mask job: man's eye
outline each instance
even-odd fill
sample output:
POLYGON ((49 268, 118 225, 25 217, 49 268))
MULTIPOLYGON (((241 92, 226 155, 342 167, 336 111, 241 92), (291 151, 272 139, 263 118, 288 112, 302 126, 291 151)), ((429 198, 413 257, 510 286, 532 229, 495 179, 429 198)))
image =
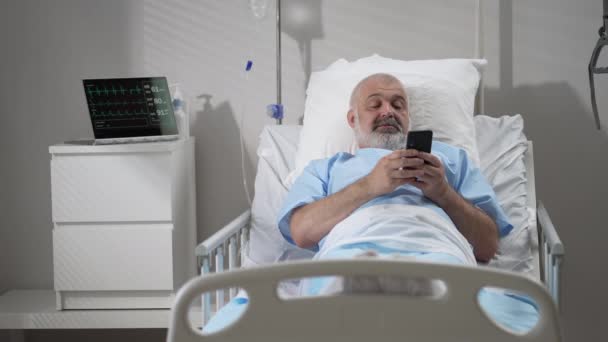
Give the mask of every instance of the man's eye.
POLYGON ((380 103, 379 101, 375 101, 370 103, 370 108, 378 108, 380 107, 380 103))
POLYGON ((405 108, 404 104, 400 101, 395 101, 397 102, 393 102, 393 107, 398 110, 401 110, 405 108))

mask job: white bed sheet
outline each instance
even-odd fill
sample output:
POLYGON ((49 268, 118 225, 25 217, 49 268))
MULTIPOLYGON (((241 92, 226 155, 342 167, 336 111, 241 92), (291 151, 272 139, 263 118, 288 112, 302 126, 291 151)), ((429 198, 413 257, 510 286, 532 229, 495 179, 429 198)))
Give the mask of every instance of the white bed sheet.
POLYGON ((496 256, 489 265, 502 269, 520 272, 530 275, 534 273, 534 260, 531 248, 535 237, 536 232, 532 225, 530 212, 534 212, 533 208, 527 208, 530 204, 535 207, 534 200, 530 203, 527 192, 528 180, 524 156, 528 147, 527 140, 523 132, 523 120, 521 115, 505 116, 494 118, 479 114, 475 119, 476 131, 481 163, 480 167, 484 175, 493 187, 497 195, 498 200, 514 227, 513 231, 499 240, 499 248, 496 256))

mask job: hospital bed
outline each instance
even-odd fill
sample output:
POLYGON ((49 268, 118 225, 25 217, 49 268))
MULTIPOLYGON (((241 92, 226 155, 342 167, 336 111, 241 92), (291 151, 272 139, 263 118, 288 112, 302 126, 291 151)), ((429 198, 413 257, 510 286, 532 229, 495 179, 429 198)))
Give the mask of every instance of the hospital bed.
POLYGON ((169 336, 170 341, 195 340, 202 336, 187 325, 186 312, 195 297, 201 294, 202 316, 201 328, 207 339, 234 340, 244 337, 263 337, 267 340, 290 340, 329 336, 352 340, 364 340, 381 336, 405 337, 409 332, 419 341, 451 336, 456 340, 471 340, 466 336, 474 330, 474 339, 498 341, 519 337, 523 340, 551 341, 560 339, 557 315, 559 305, 564 248, 544 206, 536 197, 533 146, 523 133, 523 118, 519 115, 503 116, 473 115, 477 101, 477 109, 484 112, 483 71, 487 63, 484 59, 458 59, 403 61, 374 55, 350 62, 340 58, 325 69, 312 73, 307 86, 303 126, 266 126, 260 136, 254 198, 251 208, 197 246, 196 251, 202 276, 189 282, 177 294, 169 336), (277 228, 277 217, 292 182, 311 160, 328 157, 342 151, 355 152, 356 146, 352 130, 346 123, 345 113, 353 86, 364 77, 379 72, 390 73, 404 84, 408 99, 412 129, 432 129, 435 139, 462 148, 495 190, 498 201, 514 227, 509 234, 501 238, 496 256, 487 264, 480 267, 450 266, 399 260, 373 260, 311 261, 314 253, 287 243, 277 228), (298 279, 321 275, 382 277, 387 275, 415 278, 439 279, 444 284, 444 295, 430 299, 372 294, 342 294, 333 296, 301 298, 298 279), (518 330, 530 320, 537 323, 527 329, 518 330), (516 303, 505 303, 504 298, 516 299, 516 303), (271 323, 272 329, 263 329, 271 323))
POLYGON ((250 336, 260 336, 268 340, 300 340, 330 336, 338 340, 368 340, 379 336, 404 338, 415 326, 415 341, 436 340, 449 336, 461 341, 474 330, 474 339, 500 341, 520 337, 524 340, 557 341, 560 337, 557 314, 561 294, 560 287, 564 249, 545 207, 536 198, 534 178, 533 145, 523 134, 523 119, 519 115, 494 118, 484 115, 474 117, 481 160, 480 168, 496 190, 500 202, 515 226, 510 239, 501 242, 498 254, 488 265, 477 268, 399 261, 361 260, 327 261, 308 261, 312 254, 288 244, 280 236, 274 220, 287 191, 285 180, 293 169, 298 140, 302 126, 266 126, 260 137, 258 171, 256 177, 256 193, 252 207, 200 244, 196 249, 202 276, 187 283, 178 294, 169 335, 171 341, 217 340, 228 341, 250 336), (436 301, 396 296, 336 296, 324 298, 302 298, 291 300, 297 284, 284 280, 323 275, 361 275, 379 275, 394 274, 440 279, 447 284, 449 296, 436 301), (477 300, 480 288, 489 286, 508 289, 527 294, 534 301, 540 315, 536 326, 526 334, 512 334, 483 315, 477 300), (248 306, 239 320, 222 331, 202 337, 189 326, 186 317, 189 305, 202 294, 203 327, 212 316, 236 298, 242 299, 237 289, 246 289, 248 306), (434 317, 431 323, 424 314, 407 316, 408 312, 427 313, 434 317), (283 252, 271 252, 279 245, 283 252))

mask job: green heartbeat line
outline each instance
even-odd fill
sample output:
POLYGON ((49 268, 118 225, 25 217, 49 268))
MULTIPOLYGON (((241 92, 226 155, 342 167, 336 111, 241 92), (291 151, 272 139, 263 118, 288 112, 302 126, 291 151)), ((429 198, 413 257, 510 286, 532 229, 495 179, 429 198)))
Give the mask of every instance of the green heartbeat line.
POLYGON ((125 101, 111 102, 113 101, 101 102, 93 103, 93 104, 98 106, 102 106, 129 105, 142 105, 146 103, 145 99, 140 101, 132 101, 134 102, 125 101))
POLYGON ((100 96, 103 92, 107 97, 111 93, 116 96, 119 91, 123 96, 128 90, 129 94, 133 94, 134 93, 138 95, 142 93, 142 89, 137 84, 135 88, 126 89, 121 86, 120 84, 117 90, 114 85, 111 85, 111 89, 106 88, 106 86, 103 87, 103 90, 97 87, 93 90, 90 88, 87 89, 87 94, 88 92, 89 96, 95 95, 100 96))
POLYGON ((101 111, 102 112, 96 114, 95 117, 110 116, 133 116, 142 115, 146 115, 148 114, 144 111, 134 111, 133 113, 129 113, 128 109, 126 112, 108 110, 107 112, 101 111))

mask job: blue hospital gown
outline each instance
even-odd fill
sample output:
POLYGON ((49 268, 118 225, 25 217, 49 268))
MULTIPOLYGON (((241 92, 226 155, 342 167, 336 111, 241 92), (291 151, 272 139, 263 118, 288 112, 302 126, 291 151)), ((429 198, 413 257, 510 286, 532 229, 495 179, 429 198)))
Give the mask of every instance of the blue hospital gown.
MULTIPOLYGON (((315 160, 310 163, 292 186, 278 217, 278 226, 281 233, 288 242, 294 244, 289 227, 290 219, 294 209, 321 199, 336 193, 370 173, 380 159, 393 151, 374 148, 365 148, 357 151, 355 155, 348 153, 339 153, 329 159, 315 160)), ((473 165, 463 149, 457 148, 442 142, 434 141, 432 151, 434 155, 440 159, 444 166, 447 180, 452 187, 473 205, 481 209, 496 222, 501 237, 507 235, 513 228, 497 201, 495 193, 478 168, 473 165)), ((353 214, 368 207, 390 204, 397 204, 410 205, 429 209, 445 219, 452 222, 446 212, 432 201, 423 195, 422 191, 412 185, 406 184, 399 187, 392 192, 373 199, 358 208, 353 214)), ((313 250, 318 251, 325 241, 324 237, 313 250)))

